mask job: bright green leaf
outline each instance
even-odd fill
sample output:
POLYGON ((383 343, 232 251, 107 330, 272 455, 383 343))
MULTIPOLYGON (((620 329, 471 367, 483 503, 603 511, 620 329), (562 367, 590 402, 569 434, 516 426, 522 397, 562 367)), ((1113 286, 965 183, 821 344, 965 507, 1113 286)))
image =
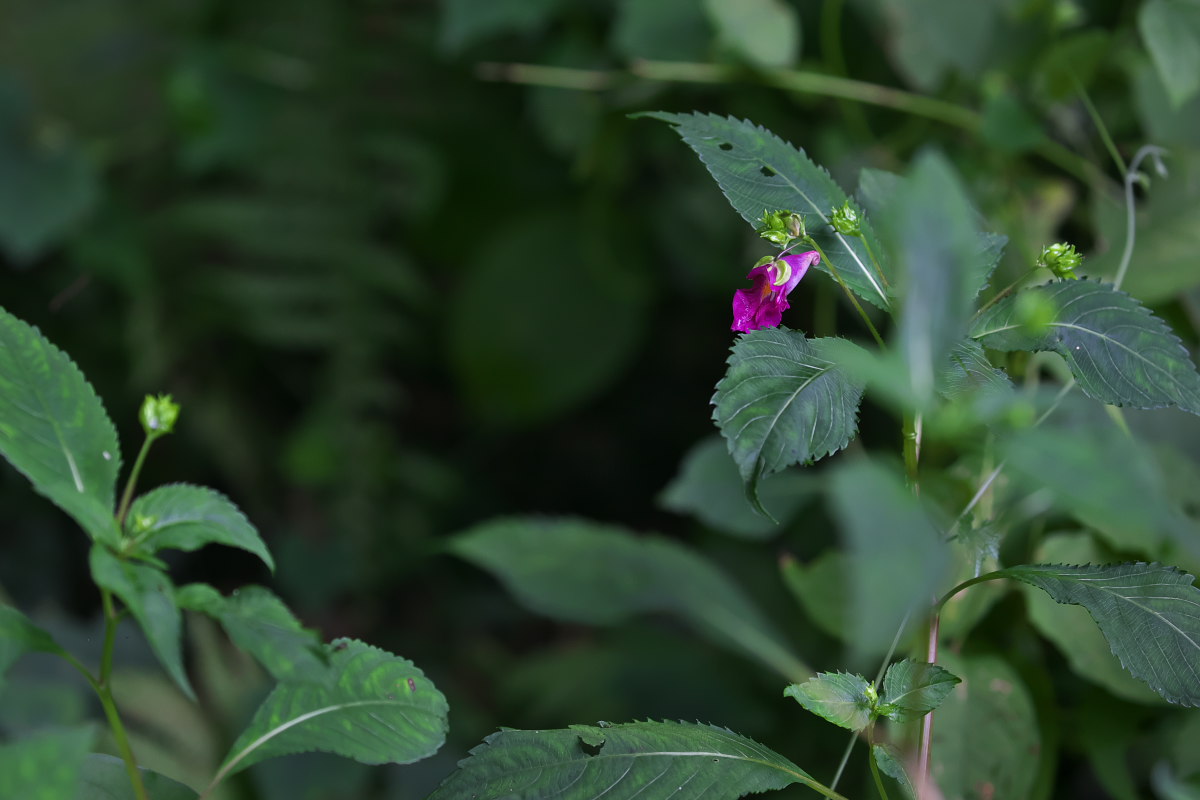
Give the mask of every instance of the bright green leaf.
POLYGON ((563 519, 514 518, 490 521, 455 537, 450 546, 452 552, 495 574, 525 608, 561 620, 597 625, 617 624, 638 613, 668 613, 684 618, 704 634, 758 660, 794 681, 812 673, 796 659, 775 629, 734 583, 700 555, 674 542, 655 537, 636 537, 621 528, 581 520, 563 519))
POLYGON ((1024 290, 994 305, 978 318, 972 336, 986 347, 1002 350, 1053 351, 1063 356, 1083 391, 1090 397, 1108 404, 1146 409, 1176 406, 1200 415, 1200 377, 1181 342, 1168 327, 1133 298, 1107 285, 1088 280, 1062 280, 1024 290), (1023 298, 1032 296, 1052 313, 1044 329, 1030 330, 1021 317, 1023 298))
POLYGON ((54 640, 50 634, 32 623, 27 617, 14 607, 4 605, 0 605, 0 692, 4 687, 4 673, 25 652, 38 652, 62 655, 66 652, 54 640))
POLYGON ((256 529, 230 500, 221 494, 205 487, 183 484, 173 484, 159 487, 137 498, 131 506, 126 518, 127 535, 140 541, 142 551, 152 554, 162 549, 194 550, 211 543, 241 548, 259 557, 269 568, 274 569, 273 559, 256 529))
POLYGON ((714 417, 744 480, 748 499, 762 510, 758 497, 758 485, 762 478, 792 465, 812 462, 844 448, 857 434, 857 413, 863 387, 838 366, 844 352, 857 347, 842 339, 807 339, 802 333, 774 327, 740 335, 734 345, 725 377, 718 383, 714 397, 714 417))
MULTIPOLYGON (((887 291, 875 270, 862 240, 836 233, 829 225, 829 214, 847 201, 847 196, 824 169, 813 163, 804 153, 765 129, 748 122, 714 115, 650 112, 639 115, 667 122, 699 156, 734 208, 751 226, 758 226, 764 211, 788 210, 804 215, 808 231, 819 244, 846 284, 861 297, 881 308, 889 308, 890 302, 887 291)), ((861 214, 864 234, 875 256, 882 259, 884 254, 868 218, 861 214)), ((829 273, 830 265, 823 258, 816 268, 829 273)))
POLYGON ((115 429, 94 389, 69 357, 43 337, 39 331, 0 308, 0 453, 31 481, 35 489, 68 513, 96 540, 114 543, 119 536, 114 519, 115 489, 121 458, 115 429))
POLYGON ((177 589, 176 602, 181 608, 204 613, 219 621, 235 645, 254 656, 277 681, 325 682, 330 676, 327 657, 316 633, 303 627, 283 602, 267 589, 257 586, 242 587, 226 599, 210 586, 203 584, 190 584, 177 589))
POLYGON ((863 729, 871 722, 874 703, 870 684, 860 675, 839 672, 835 673, 821 673, 801 684, 793 684, 785 688, 784 695, 794 699, 807 710, 838 726, 857 732, 863 729))
POLYGON ((795 10, 782 0, 704 0, 703 6, 722 43, 731 49, 745 62, 761 68, 783 68, 791 65, 797 59, 800 42, 800 20, 795 10))
MULTIPOLYGON (((136 800, 125 763, 117 757, 98 753, 91 753, 84 759, 81 780, 74 800, 136 800)), ((139 767, 142 780, 149 796, 154 800, 195 800, 198 793, 185 785, 148 769, 139 767)))
POLYGON ((168 674, 189 698, 196 699, 184 669, 182 655, 182 618, 174 598, 174 587, 166 573, 158 567, 119 559, 101 544, 93 544, 90 556, 90 567, 92 576, 97 585, 113 593, 125 605, 141 627, 153 651, 168 674))
POLYGON ((961 680, 950 672, 937 665, 906 659, 891 665, 885 674, 880 701, 880 714, 898 722, 912 721, 936 709, 961 680))
POLYGON ((1170 702, 1188 706, 1200 706, 1200 590, 1193 586, 1193 576, 1167 566, 1138 563, 1106 566, 1026 565, 1005 569, 999 574, 1022 581, 1043 590, 1058 602, 1080 605, 1088 610, 1123 666, 1170 702))
POLYGON ((601 796, 661 800, 679 796, 704 796, 708 800, 734 800, 745 794, 773 790, 797 783, 815 787, 817 781, 788 760, 757 743, 725 729, 693 723, 648 721, 625 724, 593 726, 576 725, 566 730, 531 731, 503 730, 486 738, 433 793, 428 800, 497 800, 514 796, 553 797, 557 800, 598 800, 601 796))
POLYGON ((355 640, 339 639, 328 646, 331 668, 337 676, 334 685, 280 683, 257 710, 248 727, 236 741, 213 783, 267 758, 315 750, 332 753, 367 764, 412 763, 433 754, 443 743, 447 726, 447 702, 442 694, 411 661, 355 640))
POLYGON ((92 745, 96 733, 92 726, 38 733, 0 746, 0 797, 24 800, 75 800, 83 763, 92 745))
POLYGON ((1195 0, 1147 0, 1140 9, 1138 15, 1138 28, 1173 105, 1177 108, 1200 90, 1200 3, 1195 0))
POLYGON ((873 744, 872 749, 872 755, 880 772, 896 781, 900 785, 901 795, 906 800, 916 800, 917 794, 898 751, 893 746, 886 744, 873 744))

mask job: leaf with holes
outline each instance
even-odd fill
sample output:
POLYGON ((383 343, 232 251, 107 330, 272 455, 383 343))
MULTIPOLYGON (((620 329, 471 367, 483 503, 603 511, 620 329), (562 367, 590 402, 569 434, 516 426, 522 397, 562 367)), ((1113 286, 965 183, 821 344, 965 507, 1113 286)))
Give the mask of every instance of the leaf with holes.
POLYGON ((1200 706, 1200 590, 1193 585, 1193 577, 1174 568, 1155 564, 1137 563, 1105 566, 1029 565, 1008 568, 997 574, 1022 581, 1043 590, 1059 603, 1080 605, 1087 609, 1125 669, 1146 683, 1168 701, 1185 706, 1200 706))
POLYGON ((142 550, 151 553, 164 549, 194 550, 211 543, 240 548, 258 556, 270 569, 274 569, 273 559, 256 529, 230 500, 216 491, 204 487, 184 484, 173 484, 157 488, 139 497, 131 506, 127 518, 128 535, 140 541, 142 550))
POLYGON ((946 669, 934 664, 905 659, 890 666, 884 678, 879 710, 881 715, 898 722, 907 722, 921 717, 937 708, 946 697, 961 680, 946 669))
POLYGON ((791 697, 807 710, 836 725, 856 732, 865 728, 871 721, 875 703, 875 694, 870 684, 861 675, 838 672, 834 673, 821 673, 802 684, 793 684, 785 688, 784 696, 791 697))
POLYGON ((280 683, 257 710, 252 721, 233 746, 213 783, 260 761, 277 756, 313 751, 329 752, 367 764, 412 763, 433 754, 443 743, 447 726, 447 703, 441 692, 409 661, 356 640, 338 639, 327 647, 336 682, 329 686, 309 683, 280 683))
POLYGON ((882 263, 882 275, 870 255, 883 260, 884 252, 866 215, 859 211, 865 240, 835 232, 829 224, 830 212, 847 202, 847 196, 824 169, 813 163, 804 153, 767 130, 748 121, 703 114, 675 114, 664 112, 646 112, 633 116, 653 118, 669 123, 686 143, 695 151, 719 185, 732 206, 752 226, 758 226, 764 211, 789 210, 803 215, 809 232, 827 255, 816 268, 831 274, 833 269, 856 294, 884 310, 890 307, 886 262, 882 263))
POLYGON ((1175 406, 1200 415, 1200 378, 1183 345, 1165 323, 1131 297, 1107 285, 1088 280, 1063 280, 1027 289, 996 304, 979 317, 971 335, 986 347, 1000 350, 1053 351, 1062 355, 1086 395, 1107 404, 1145 409, 1175 406), (1049 320, 1044 325, 1022 318, 1042 316, 1049 320))
POLYGON ((776 790, 797 783, 829 793, 810 775, 780 755, 747 738, 718 727, 694 723, 645 721, 625 724, 592 726, 576 725, 568 729, 539 731, 503 730, 486 738, 430 796, 428 800, 496 800, 514 797, 553 797, 557 800, 596 800, 601 797, 636 797, 640 800, 666 800, 673 797, 704 797, 708 800, 734 800, 746 794, 776 790))
POLYGON ((120 454, 116 431, 98 396, 74 362, 33 327, 0 309, 0 453, 33 484, 34 488, 74 518, 93 539, 113 543, 120 537, 114 518, 115 490, 120 464, 120 454))
POLYGON ((843 354, 857 346, 837 338, 807 339, 802 333, 781 328, 760 330, 739 336, 729 357, 727 374, 716 386, 713 415, 746 484, 747 497, 761 513, 766 513, 758 499, 758 483, 762 478, 793 464, 806 464, 844 448, 857 434, 857 413, 864 386, 838 366, 843 354))

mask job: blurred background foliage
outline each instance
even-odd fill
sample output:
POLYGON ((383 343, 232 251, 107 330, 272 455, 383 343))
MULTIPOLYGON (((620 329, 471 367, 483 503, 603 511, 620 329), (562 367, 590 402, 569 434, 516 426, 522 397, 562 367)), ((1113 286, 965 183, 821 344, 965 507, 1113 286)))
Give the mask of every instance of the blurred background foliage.
MULTIPOLYGON (((1139 212, 1140 233, 1127 289, 1165 315, 1193 348, 1200 328, 1200 88, 1188 81, 1200 43, 1196 6, 1184 0, 370 0, 168 0, 0 0, 0 302, 71 354, 96 385, 132 449, 141 395, 167 390, 184 404, 180 433, 155 450, 147 482, 205 482, 229 494, 257 524, 279 559, 275 577, 235 550, 179 554, 175 575, 223 587, 266 581, 327 637, 357 636, 416 660, 451 700, 451 739, 440 756, 412 767, 373 770, 328 757, 292 757, 251 770, 225 796, 251 798, 421 797, 491 729, 654 717, 710 720, 769 743, 811 770, 829 770, 844 742, 779 699, 780 677, 663 619, 643 617, 602 628, 551 621, 527 613, 491 577, 446 553, 447 536, 499 514, 572 514, 670 535, 708 555, 738 582, 814 668, 846 666, 835 610, 825 610, 838 581, 824 550, 836 538, 809 476, 791 472, 769 482, 764 495, 786 524, 768 527, 742 504, 732 467, 711 438, 709 399, 727 353, 730 294, 763 250, 669 128, 626 118, 637 110, 708 111, 752 119, 805 149, 849 189, 863 166, 900 170, 920 147, 939 146, 961 171, 989 224, 1012 239, 994 286, 1020 276, 1046 242, 1067 237, 1089 254, 1085 274, 1112 275, 1123 240, 1120 175, 1104 139, 1126 160, 1144 142, 1170 148, 1170 178, 1156 179, 1139 212), (867 81, 867 103, 841 98, 827 77, 867 81), (889 94, 895 88, 938 99, 936 108, 889 94)), ((1039 721, 1043 756, 1035 796, 1135 796, 1155 759, 1180 746, 1177 769, 1195 768, 1196 716, 1169 716, 1120 674, 1080 682, 1056 649, 1022 625, 1020 592, 975 613, 991 646, 1024 678, 1034 700, 1063 710, 1039 721), (1091 698, 1120 696, 1108 721, 1086 719, 1091 698)), ((181 701, 130 637, 120 687, 146 765, 195 784, 213 768, 266 681, 211 628, 194 620, 190 655, 207 704, 200 710, 181 701)), ((98 600, 86 576, 86 539, 9 469, 0 470, 3 591, 79 653, 97 649, 98 600)), ((15 669, 0 703, 3 733, 92 714, 87 695, 58 689, 59 668, 31 656, 15 669)), ((795 294, 787 325, 820 334, 862 333, 830 283, 816 280, 795 294)), ((1200 459, 1200 425, 1181 414, 1154 421, 1185 471, 1200 459)), ((897 449, 898 420, 869 404, 861 421, 865 447, 897 449)), ((1076 554, 1098 545, 1067 538, 1046 543, 1076 554)), ((1053 607, 1033 617, 1053 632, 1053 607)))

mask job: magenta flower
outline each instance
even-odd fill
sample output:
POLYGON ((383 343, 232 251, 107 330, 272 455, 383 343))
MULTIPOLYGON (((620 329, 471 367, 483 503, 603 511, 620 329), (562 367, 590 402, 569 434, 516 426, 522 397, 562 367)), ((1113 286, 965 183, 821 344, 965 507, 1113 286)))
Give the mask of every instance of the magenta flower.
POLYGON ((818 251, 810 251, 797 255, 786 255, 773 262, 756 266, 746 277, 754 282, 753 288, 736 290, 733 300, 733 323, 730 330, 744 332, 779 326, 782 318, 782 312, 790 307, 787 297, 803 277, 811 266, 819 262, 820 258, 818 251))

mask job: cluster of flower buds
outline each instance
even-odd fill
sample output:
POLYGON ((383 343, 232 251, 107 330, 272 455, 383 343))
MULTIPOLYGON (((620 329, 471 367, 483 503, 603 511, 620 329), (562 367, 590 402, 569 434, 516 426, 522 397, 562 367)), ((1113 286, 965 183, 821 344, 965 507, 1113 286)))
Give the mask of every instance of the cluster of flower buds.
POLYGON ((763 238, 781 248, 787 248, 795 241, 805 238, 807 234, 803 217, 791 211, 779 210, 772 212, 764 210, 760 224, 756 228, 756 232, 763 238))
POLYGON ((147 436, 156 438, 172 432, 180 412, 180 406, 174 402, 171 395, 147 395, 139 411, 139 419, 147 436))
POLYGON ((831 217, 831 226, 839 234, 857 237, 861 235, 861 216, 848 199, 842 206, 833 210, 831 217))
POLYGON ((1065 279, 1078 279, 1074 271, 1082 263, 1083 257, 1076 252, 1074 245, 1063 243, 1055 243, 1044 248, 1037 262, 1037 266, 1048 269, 1057 277, 1065 279))

